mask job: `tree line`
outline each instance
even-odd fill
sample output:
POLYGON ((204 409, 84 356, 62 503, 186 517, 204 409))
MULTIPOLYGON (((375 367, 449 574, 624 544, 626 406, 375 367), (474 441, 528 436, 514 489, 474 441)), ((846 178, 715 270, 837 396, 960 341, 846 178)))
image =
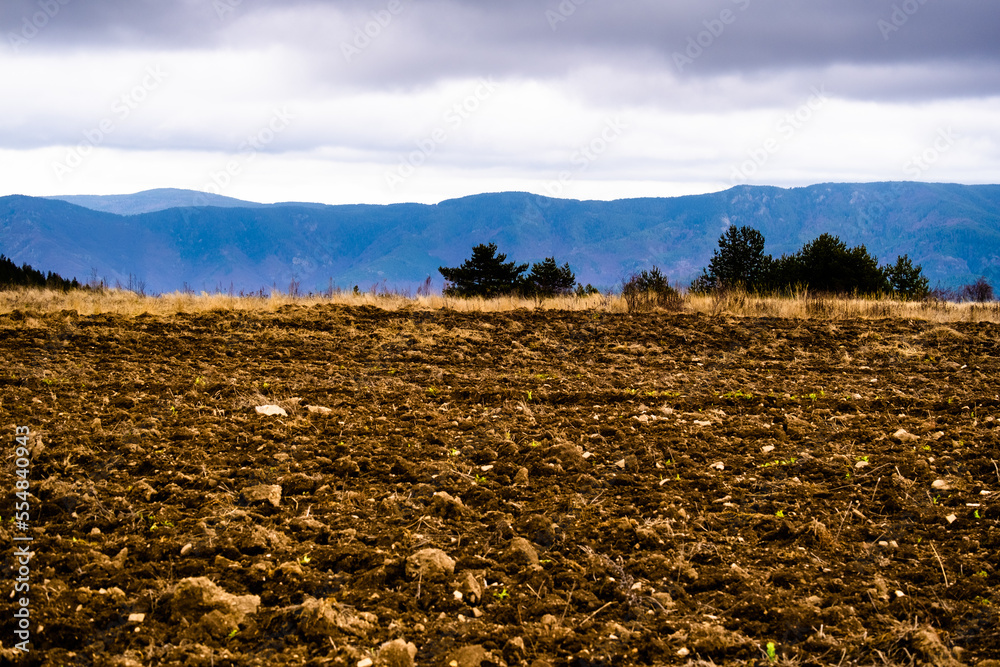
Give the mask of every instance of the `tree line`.
POLYGON ((57 289, 64 291, 72 289, 79 289, 83 287, 75 278, 68 280, 53 272, 44 273, 31 267, 26 263, 19 267, 10 259, 0 253, 0 289, 5 289, 17 287, 27 287, 57 289))
MULTIPOLYGON (((850 247, 837 236, 826 233, 807 243, 797 252, 777 258, 765 253, 765 238, 757 229, 744 226, 728 228, 721 236, 710 263, 691 284, 688 291, 701 294, 737 290, 763 295, 787 295, 800 290, 842 296, 887 296, 908 301, 934 297, 948 300, 989 301, 994 299, 992 287, 983 278, 958 290, 932 290, 920 264, 916 266, 906 254, 897 257, 895 262, 884 265, 862 245, 850 247)), ((460 297, 492 297, 510 295, 545 297, 573 294, 583 296, 599 292, 594 286, 578 284, 568 262, 560 267, 553 256, 531 266, 507 260, 507 255, 499 253, 495 243, 475 245, 471 257, 458 267, 438 269, 445 280, 444 295, 460 297)), ((680 293, 656 266, 651 269, 634 273, 622 281, 621 293, 628 303, 630 311, 654 307, 674 308, 680 306, 680 293)))
POLYGON ((729 227, 719 240, 719 246, 707 267, 691 286, 692 292, 703 293, 736 288, 752 293, 769 294, 785 293, 798 289, 807 289, 812 292, 842 295, 887 295, 908 300, 925 298, 930 293, 929 284, 919 265, 914 265, 907 255, 898 256, 895 263, 881 266, 878 259, 862 245, 851 248, 836 236, 825 233, 803 246, 798 252, 775 259, 764 252, 765 238, 757 229, 745 227, 729 227))
POLYGON ((527 263, 520 264, 513 261, 507 261, 507 255, 499 253, 495 243, 476 245, 472 251, 472 257, 458 267, 451 268, 439 267, 439 271, 446 281, 444 295, 468 298, 477 297, 490 298, 499 296, 514 295, 538 297, 549 297, 567 295, 575 292, 581 295, 597 293, 596 287, 578 285, 568 263, 559 266, 553 256, 533 264, 529 273, 527 263))

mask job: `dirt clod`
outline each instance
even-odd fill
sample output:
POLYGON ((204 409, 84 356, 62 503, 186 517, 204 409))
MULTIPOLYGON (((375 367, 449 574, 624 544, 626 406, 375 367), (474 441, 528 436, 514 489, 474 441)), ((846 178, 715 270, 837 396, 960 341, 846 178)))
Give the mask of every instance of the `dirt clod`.
POLYGON ((412 579, 421 578, 425 581, 431 581, 445 579, 455 573, 456 562, 442 550, 433 548, 426 548, 411 555, 406 561, 406 575, 412 579))
POLYGON ((522 537, 515 537, 511 541, 505 554, 508 561, 512 563, 530 566, 538 566, 539 562, 539 557, 537 552, 528 540, 522 537))
POLYGON ((378 659, 376 664, 380 667, 411 667, 415 664, 414 660, 418 651, 417 647, 412 643, 400 638, 382 644, 378 652, 378 659))
POLYGON ((205 576, 181 580, 174 588, 170 603, 171 617, 173 621, 190 623, 213 611, 221 614, 212 619, 229 618, 236 624, 243 622, 247 615, 256 613, 261 603, 260 597, 256 595, 234 595, 226 592, 205 576))
POLYGON ((243 490, 242 495, 243 501, 249 504, 269 503, 271 506, 276 508, 280 506, 282 493, 282 487, 278 485, 257 485, 243 490))

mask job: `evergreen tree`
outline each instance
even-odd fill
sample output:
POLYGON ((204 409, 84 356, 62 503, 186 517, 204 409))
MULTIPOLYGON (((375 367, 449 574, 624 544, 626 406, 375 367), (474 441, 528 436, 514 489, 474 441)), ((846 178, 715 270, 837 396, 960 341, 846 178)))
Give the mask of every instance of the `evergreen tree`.
POLYGON ((772 258, 764 253, 765 238, 758 230, 748 227, 731 227, 719 238, 719 246, 709 264, 708 268, 694 285, 696 291, 709 291, 720 288, 741 287, 749 291, 759 291, 765 288, 772 262, 772 258))
POLYGON ((543 262, 533 264, 530 273, 527 278, 528 289, 532 294, 543 297, 547 297, 570 294, 575 284, 575 276, 567 263, 560 268, 553 257, 548 257, 543 262))
POLYGON ((914 266, 906 254, 897 258, 896 264, 885 267, 884 272, 890 290, 899 297, 906 299, 921 299, 929 295, 929 281, 922 273, 922 266, 914 266))
POLYGON ((776 288, 806 287, 813 292, 843 294, 877 294, 889 290, 885 274, 879 267, 877 258, 871 255, 863 245, 848 249, 845 243, 836 236, 825 233, 808 243, 798 252, 791 256, 784 256, 776 261, 771 272, 771 282, 776 288))
POLYGON ((53 272, 44 273, 31 267, 26 263, 19 267, 11 260, 4 255, 0 253, 0 288, 11 287, 29 287, 59 289, 65 291, 80 288, 79 284, 75 278, 71 281, 65 279, 53 272))
POLYGON ((513 262, 506 262, 507 255, 497 253, 496 243, 475 245, 471 259, 465 261, 461 267, 451 268, 439 267, 439 271, 447 282, 443 293, 448 296, 454 296, 466 298, 479 296, 487 298, 515 293, 525 287, 522 275, 528 268, 528 264, 517 264, 513 262))

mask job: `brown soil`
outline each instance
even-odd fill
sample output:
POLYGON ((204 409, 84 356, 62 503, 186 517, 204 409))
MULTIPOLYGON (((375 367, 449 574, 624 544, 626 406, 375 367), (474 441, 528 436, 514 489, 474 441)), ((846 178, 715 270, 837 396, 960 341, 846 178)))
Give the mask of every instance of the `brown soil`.
MULTIPOLYGON (((31 427, 31 651, 20 664, 179 665, 453 665, 874 664, 970 665, 1000 655, 1000 522, 1000 326, 906 321, 844 322, 520 311, 512 313, 399 312, 331 306, 283 309, 276 314, 219 312, 172 316, 0 315, 0 405, 9 444, 17 426, 31 427), (257 414, 262 405, 279 405, 288 416, 257 414)), ((5 495, 0 543, 14 545, 14 443, 0 478, 5 495)), ((0 604, 0 659, 16 658, 12 594, 0 604)), ((3 571, 12 590, 16 564, 9 554, 3 571)))

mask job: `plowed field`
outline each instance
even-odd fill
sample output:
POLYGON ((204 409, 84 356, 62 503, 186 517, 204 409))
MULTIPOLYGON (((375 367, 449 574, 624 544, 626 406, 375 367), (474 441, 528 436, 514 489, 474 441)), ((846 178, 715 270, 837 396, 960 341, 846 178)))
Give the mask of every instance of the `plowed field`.
POLYGON ((0 315, 0 413, 5 434, 0 541, 6 548, 0 618, 1 658, 29 665, 482 665, 589 666, 689 664, 988 664, 1000 656, 1000 444, 1000 328, 992 324, 720 318, 665 314, 388 312, 369 307, 286 307, 277 312, 124 317, 73 313, 0 315), (30 653, 16 649, 21 608, 30 609, 30 653), (17 455, 16 428, 29 428, 26 457, 17 455), (17 502, 29 502, 29 521, 13 520, 17 502), (27 501, 15 495, 23 478, 31 485, 27 501), (26 544, 32 555, 19 562, 14 551, 26 544), (31 590, 13 593, 20 575, 31 590))

